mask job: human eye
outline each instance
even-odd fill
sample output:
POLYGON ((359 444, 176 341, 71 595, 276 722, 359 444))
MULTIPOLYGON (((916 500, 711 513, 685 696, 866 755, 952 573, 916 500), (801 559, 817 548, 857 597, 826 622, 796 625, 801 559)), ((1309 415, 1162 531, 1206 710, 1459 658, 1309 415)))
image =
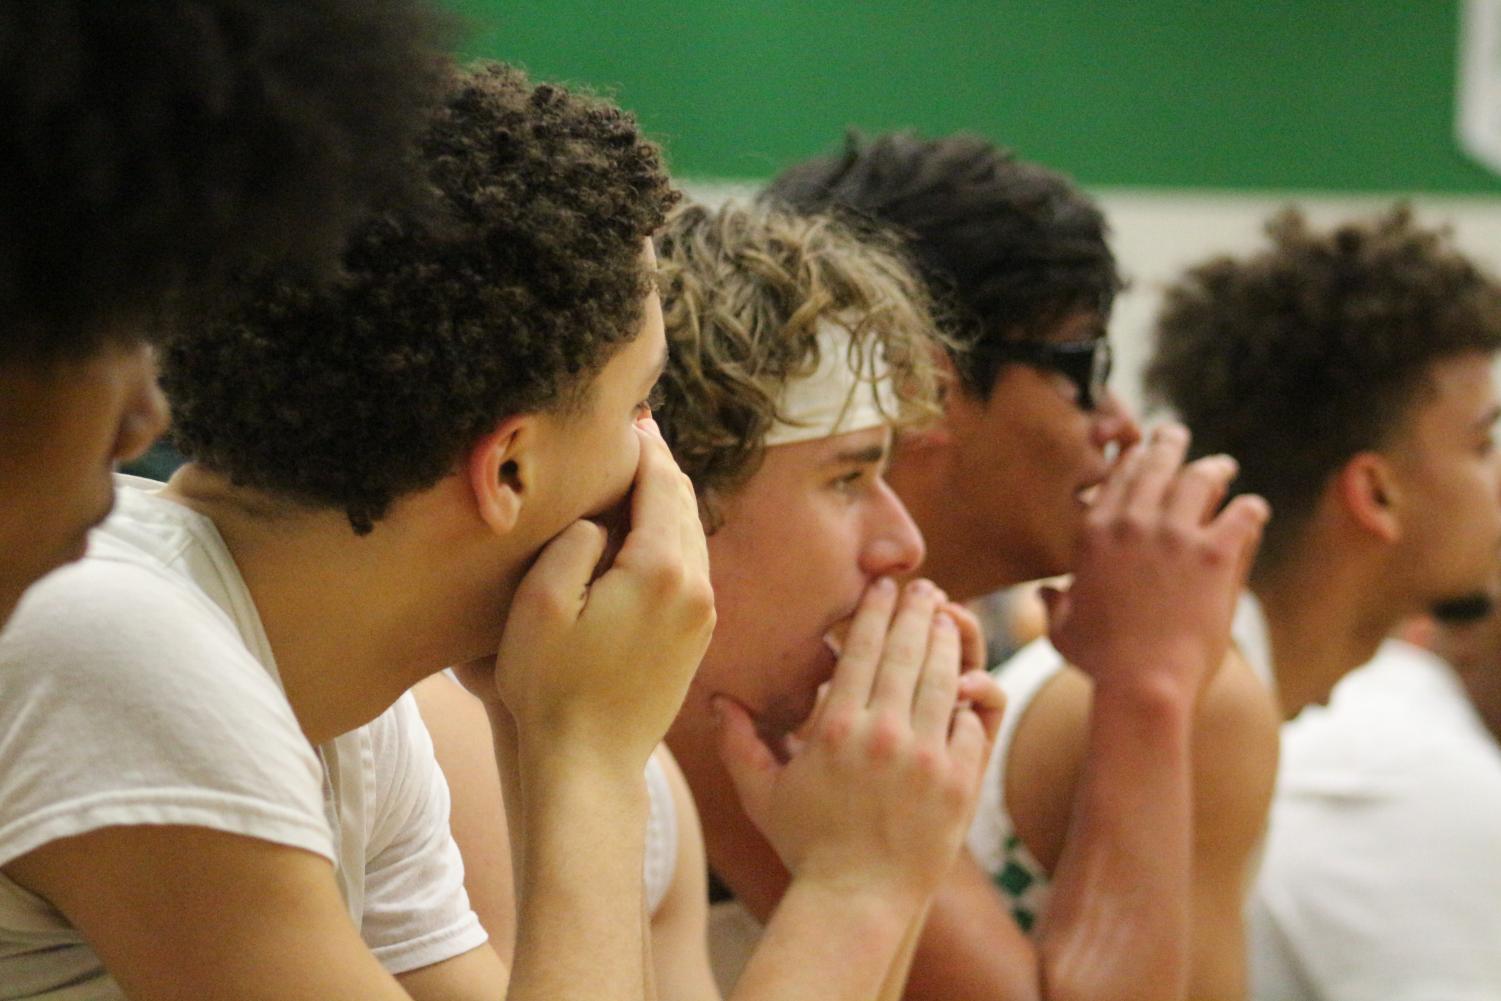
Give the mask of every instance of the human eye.
POLYGON ((859 493, 865 488, 867 481, 874 477, 874 470, 870 467, 861 467, 846 470, 833 478, 830 482, 830 486, 837 492, 852 496, 859 493))
POLYGON ((660 407, 664 401, 664 391, 660 381, 652 386, 652 388, 645 399, 638 402, 634 408, 634 414, 637 418, 647 416, 655 409, 660 407))

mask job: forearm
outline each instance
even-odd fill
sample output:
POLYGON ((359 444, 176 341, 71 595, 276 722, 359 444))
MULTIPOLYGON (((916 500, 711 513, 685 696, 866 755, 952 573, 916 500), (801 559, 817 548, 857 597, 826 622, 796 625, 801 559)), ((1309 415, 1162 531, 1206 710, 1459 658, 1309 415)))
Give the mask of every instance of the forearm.
POLYGON ((884 893, 874 887, 858 892, 841 892, 795 879, 775 910, 729 1001, 870 1001, 881 995, 922 909, 921 902, 897 893, 884 893))
POLYGON ((518 913, 522 899, 526 848, 524 809, 515 726, 508 711, 502 706, 490 704, 486 705, 509 839, 509 852, 516 909, 518 913))
POLYGON ((1148 998, 1159 1001, 1184 995, 1188 961, 1191 854, 1191 789, 1189 759, 1192 700, 1179 692, 1135 682, 1116 690, 1097 686, 1093 701, 1087 749, 1065 847, 1057 865, 1049 905, 1037 935, 1044 996, 1050 998, 1148 998))
POLYGON ((642 872, 647 800, 642 773, 609 761, 590 768, 577 761, 550 761, 544 757, 537 764, 523 758, 521 770, 523 835, 526 845, 525 860, 518 872, 519 922, 509 997, 521 1001, 533 1000, 635 1001, 646 996, 647 978, 642 916, 644 907, 642 872))

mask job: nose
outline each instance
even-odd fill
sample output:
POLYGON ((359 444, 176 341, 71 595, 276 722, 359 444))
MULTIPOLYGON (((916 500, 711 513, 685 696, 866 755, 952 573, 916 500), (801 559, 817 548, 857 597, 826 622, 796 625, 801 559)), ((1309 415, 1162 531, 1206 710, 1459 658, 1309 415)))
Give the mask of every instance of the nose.
POLYGON ((868 534, 861 551, 860 564, 862 572, 871 577, 886 575, 903 576, 916 570, 925 559, 925 545, 920 531, 900 499, 884 480, 879 480, 873 510, 868 526, 868 534))
POLYGON ((1092 415, 1091 436, 1092 443, 1098 448, 1102 449, 1113 444, 1121 451, 1137 443, 1141 437, 1141 430, 1132 408, 1113 389, 1107 388, 1099 399, 1092 415))
POLYGON ((140 368, 138 380, 132 390, 122 415, 114 452, 114 461, 123 462, 136 458, 146 451, 166 429, 168 424, 168 406, 164 395, 157 384, 154 361, 148 359, 140 368))

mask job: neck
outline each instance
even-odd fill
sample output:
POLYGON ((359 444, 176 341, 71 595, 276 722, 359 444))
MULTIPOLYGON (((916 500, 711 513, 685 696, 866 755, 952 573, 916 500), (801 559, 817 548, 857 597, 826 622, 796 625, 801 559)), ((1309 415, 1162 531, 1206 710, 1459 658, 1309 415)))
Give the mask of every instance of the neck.
POLYGON ((471 523, 450 514, 456 488, 445 483, 399 502, 368 536, 356 536, 342 511, 297 508, 230 484, 223 478, 190 464, 175 475, 162 494, 210 518, 219 530, 251 594, 272 649, 286 695, 308 740, 318 744, 369 722, 395 702, 411 685, 447 666, 494 653, 508 602, 522 568, 514 565, 509 575, 495 573, 492 552, 488 580, 483 560, 473 559, 479 534, 471 523))
POLYGON ((1259 568, 1251 586, 1266 615, 1279 698, 1285 718, 1291 719, 1309 704, 1325 702, 1335 684, 1351 671, 1370 660, 1380 644, 1408 610, 1381 586, 1383 568, 1369 554, 1342 554, 1338 544, 1322 544, 1316 533, 1298 542, 1297 556, 1265 569, 1259 568))

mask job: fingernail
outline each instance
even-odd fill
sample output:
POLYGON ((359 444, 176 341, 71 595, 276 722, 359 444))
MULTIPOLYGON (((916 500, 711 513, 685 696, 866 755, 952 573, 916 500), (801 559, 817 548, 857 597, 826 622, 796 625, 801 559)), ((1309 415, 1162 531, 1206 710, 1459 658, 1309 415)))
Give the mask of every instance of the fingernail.
POLYGON ((908 585, 908 589, 909 593, 915 596, 923 596, 932 593, 935 589, 931 582, 922 578, 911 581, 908 585))
POLYGON ((1233 476, 1238 473, 1239 467, 1238 461, 1231 455, 1224 453, 1219 453, 1211 457, 1218 463, 1225 467, 1228 471, 1229 475, 1233 476))
POLYGON ((895 582, 889 577, 880 577, 871 585, 872 589, 881 594, 889 594, 895 589, 895 582))
POLYGON ((957 629, 957 625, 953 618, 946 612, 939 612, 935 617, 934 628, 951 631, 957 629))

